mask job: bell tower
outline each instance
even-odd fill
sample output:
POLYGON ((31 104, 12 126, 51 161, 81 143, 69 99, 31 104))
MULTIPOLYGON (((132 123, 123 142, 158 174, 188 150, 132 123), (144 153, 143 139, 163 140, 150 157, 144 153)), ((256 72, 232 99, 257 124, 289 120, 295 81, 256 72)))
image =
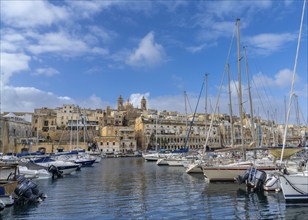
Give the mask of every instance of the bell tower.
POLYGON ((121 95, 120 95, 118 99, 118 111, 124 110, 123 109, 123 99, 121 95))
POLYGON ((144 95, 141 100, 141 109, 143 110, 147 110, 146 103, 146 98, 145 100, 144 95))

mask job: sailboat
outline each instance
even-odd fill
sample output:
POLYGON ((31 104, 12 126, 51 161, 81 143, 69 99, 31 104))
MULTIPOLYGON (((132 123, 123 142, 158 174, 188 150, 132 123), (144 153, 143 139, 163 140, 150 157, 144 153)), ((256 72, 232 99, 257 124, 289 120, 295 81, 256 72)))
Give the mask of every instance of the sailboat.
MULTIPOLYGON (((192 162, 186 165, 186 173, 190 174, 195 173, 203 173, 202 166, 203 162, 204 164, 203 157, 204 154, 200 154, 202 155, 198 155, 198 157, 196 159, 192 160, 192 162)), ((205 93, 205 131, 206 133, 207 123, 207 99, 208 81, 208 74, 205 74, 205 80, 206 84, 205 93)))
MULTIPOLYGON (((237 176, 241 175, 246 170, 253 166, 259 170, 263 170, 267 172, 274 172, 276 169, 276 165, 271 162, 273 161, 268 160, 264 160, 246 161, 246 148, 244 147, 243 116, 243 107, 241 83, 241 67, 240 62, 241 58, 240 49, 240 30, 239 32, 240 19, 237 19, 236 23, 237 29, 237 40, 238 46, 237 50, 238 54, 238 77, 239 89, 238 87, 239 93, 239 110, 240 118, 241 140, 241 149, 236 149, 242 151, 242 160, 244 161, 234 163, 213 165, 208 165, 208 164, 201 166, 205 177, 208 182, 219 181, 230 181, 234 182, 237 176)), ((253 119, 253 115, 251 113, 252 127, 252 134, 254 134, 253 119)), ((249 146, 254 146, 254 135, 252 136, 253 140, 249 146)), ((235 148, 231 148, 231 150, 236 150, 235 148)), ((252 107, 250 104, 250 106, 252 112, 252 107)), ((217 106, 218 101, 215 105, 217 106)), ((216 112, 216 107, 215 110, 216 112)))
MULTIPOLYGON (((284 197, 287 202, 292 201, 297 201, 295 202, 301 201, 308 202, 308 161, 306 164, 306 170, 292 174, 283 174, 279 175, 279 179, 280 183, 283 193, 284 197)), ((286 138, 288 125, 288 121, 290 113, 291 106, 291 102, 294 92, 293 94, 296 71, 297 63, 301 36, 305 10, 306 0, 304 0, 302 14, 299 34, 296 55, 295 62, 293 71, 293 75, 290 94, 289 102, 286 120, 285 125, 284 135, 280 163, 282 163, 285 148, 286 144, 286 138)))

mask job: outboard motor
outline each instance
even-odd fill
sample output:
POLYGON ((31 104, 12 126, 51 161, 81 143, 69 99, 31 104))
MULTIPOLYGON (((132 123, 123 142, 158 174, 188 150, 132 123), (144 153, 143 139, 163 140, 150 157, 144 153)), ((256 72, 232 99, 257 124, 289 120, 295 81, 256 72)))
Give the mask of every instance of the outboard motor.
POLYGON ((256 168, 252 167, 250 170, 250 174, 248 179, 246 183, 248 187, 250 187, 254 189, 254 191, 261 191, 263 190, 263 186, 266 180, 266 176, 267 177, 265 172, 261 170, 257 170, 256 168))
POLYGON ((58 178, 63 177, 63 172, 59 170, 56 166, 52 165, 48 167, 48 173, 49 171, 52 175, 53 180, 56 176, 58 178))
POLYGON ((235 178, 235 179, 238 184, 242 184, 242 183, 246 182, 246 181, 248 178, 250 173, 250 169, 248 169, 241 175, 237 175, 239 176, 235 178))
POLYGON ((16 200, 17 204, 24 204, 28 202, 28 201, 32 202, 36 201, 37 197, 32 193, 31 186, 32 186, 28 180, 26 180, 17 185, 17 186, 14 192, 16 194, 17 198, 16 200))
POLYGON ((42 201, 43 198, 47 198, 45 194, 40 192, 36 184, 30 180, 29 180, 23 176, 17 176, 18 185, 17 186, 14 191, 15 197, 14 195, 15 203, 18 204, 24 204, 29 202, 34 203, 42 201))
POLYGON ((255 169, 257 168, 252 167, 251 168, 245 171, 243 175, 239 175, 236 179, 239 184, 246 182, 246 185, 251 188, 255 191, 261 191, 263 190, 263 186, 266 180, 266 173, 263 171, 255 169))

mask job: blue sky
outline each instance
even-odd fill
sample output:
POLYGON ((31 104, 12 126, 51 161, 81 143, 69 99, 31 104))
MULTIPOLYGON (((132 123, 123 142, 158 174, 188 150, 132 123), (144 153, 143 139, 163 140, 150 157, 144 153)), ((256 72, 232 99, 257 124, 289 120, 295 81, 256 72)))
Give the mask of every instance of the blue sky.
MULTIPOLYGON (((249 71, 252 87, 253 102, 255 114, 267 119, 267 111, 271 118, 282 124, 284 116, 284 98, 289 96, 302 10, 303 1, 282 0, 242 1, 87 1, 5 1, 1 2, 1 111, 32 111, 36 108, 47 107, 58 107, 64 104, 77 104, 82 107, 97 108, 116 107, 117 98, 121 95, 136 107, 140 106, 140 100, 143 96, 147 99, 149 108, 183 112, 185 104, 183 92, 187 91, 189 102, 194 110, 205 74, 208 73, 208 106, 214 106, 235 27, 236 18, 240 18, 241 52, 243 57, 242 46, 246 46, 249 71)), ((307 14, 306 12, 298 62, 295 88, 300 108, 300 119, 302 123, 307 119, 307 90, 308 86, 307 49, 307 14)), ((239 111, 235 85, 238 85, 236 39, 234 39, 229 61, 232 78, 232 105, 235 113, 239 111)), ((225 77, 218 111, 228 113, 227 78, 225 77)), ((241 59, 244 109, 248 112, 247 81, 245 74, 245 60, 241 59)), ((204 112, 204 93, 198 112, 204 112)))

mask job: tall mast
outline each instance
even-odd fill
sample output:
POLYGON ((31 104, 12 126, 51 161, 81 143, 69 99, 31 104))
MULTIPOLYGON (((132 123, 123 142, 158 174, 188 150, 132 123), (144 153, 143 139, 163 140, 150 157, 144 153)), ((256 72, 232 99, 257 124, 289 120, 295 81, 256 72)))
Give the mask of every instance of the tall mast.
POLYGON ((205 73, 205 80, 206 84, 205 95, 205 133, 207 129, 207 100, 208 86, 208 75, 209 74, 205 73))
POLYGON ((231 132, 230 136, 231 135, 230 139, 231 141, 231 147, 235 146, 234 145, 234 138, 233 140, 234 136, 233 125, 233 120, 232 105, 231 93, 230 78, 230 71, 229 64, 227 65, 228 69, 228 82, 229 98, 229 104, 230 118, 231 132))
POLYGON ((158 150, 158 142, 157 138, 158 140, 157 135, 158 133, 157 132, 158 120, 157 122, 158 118, 158 113, 157 111, 156 118, 156 124, 155 128, 156 132, 155 130, 156 134, 155 136, 156 140, 155 147, 156 153, 158 150))
POLYGON ((248 83, 248 92, 249 96, 250 110, 250 116, 251 130, 252 138, 252 142, 255 142, 256 141, 254 121, 253 109, 251 93, 250 79, 249 78, 248 65, 246 53, 246 47, 244 47, 244 52, 246 67, 246 75, 248 83))
POLYGON ((70 148, 72 151, 72 139, 73 125, 73 116, 71 116, 70 127, 70 148))
POLYGON ((243 154, 243 159, 246 160, 246 153, 244 147, 244 141, 243 124, 243 108, 242 95, 242 91, 241 74, 241 65, 240 60, 241 62, 240 45, 240 19, 237 19, 237 43, 238 65, 238 74, 239 92, 239 105, 240 123, 240 128, 241 142, 243 154))
POLYGON ((287 115, 286 117, 287 113, 286 100, 286 96, 284 96, 284 111, 285 115, 284 122, 286 122, 286 121, 287 115))
POLYGON ((83 129, 84 130, 83 134, 84 142, 84 148, 86 145, 86 141, 85 143, 86 139, 85 141, 86 137, 85 139, 86 135, 86 111, 84 108, 84 114, 82 114, 83 129))
POLYGON ((293 72, 290 95, 289 101, 286 118, 285 125, 283 140, 283 145, 281 153, 280 164, 282 163, 284 152, 286 141, 286 137, 287 133, 288 123, 290 112, 292 100, 292 96, 294 95, 294 85, 296 73, 298 57, 300 45, 300 41, 302 32, 302 28, 304 19, 304 14, 305 10, 306 0, 304 0, 302 12, 300 27, 300 31, 299 32, 297 48, 295 60, 293 72))
POLYGON ((300 126, 300 119, 299 114, 298 99, 298 95, 294 94, 293 99, 294 97, 294 103, 295 107, 296 117, 297 125, 300 126))
POLYGON ((187 99, 187 94, 185 90, 184 92, 184 96, 185 110, 185 115, 186 119, 185 124, 185 136, 187 136, 187 132, 188 124, 187 119, 188 121, 187 116, 188 118, 187 113, 187 101, 186 103, 187 99))
MULTIPOLYGON (((78 150, 79 150, 79 117, 77 117, 77 136, 76 134, 77 138, 76 142, 78 150)), ((77 107, 79 111, 79 106, 77 106, 77 107)))

